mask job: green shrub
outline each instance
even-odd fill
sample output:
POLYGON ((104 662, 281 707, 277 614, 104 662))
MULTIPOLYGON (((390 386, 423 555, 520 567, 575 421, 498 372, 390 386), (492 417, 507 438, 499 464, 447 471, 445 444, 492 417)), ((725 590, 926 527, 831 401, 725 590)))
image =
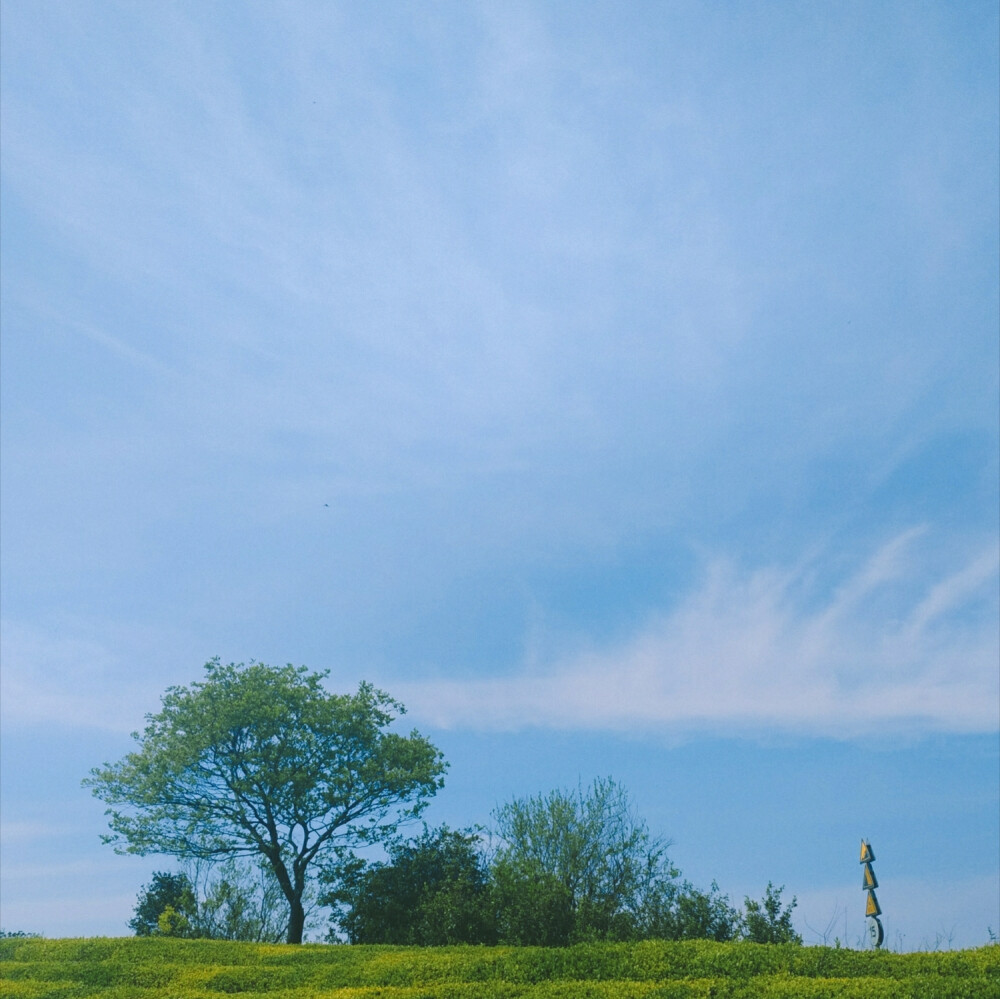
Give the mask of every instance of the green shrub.
POLYGON ((780 900, 783 887, 776 888, 769 882, 763 899, 759 902, 746 897, 745 902, 745 913, 743 919, 743 935, 746 940, 757 943, 802 943, 802 937, 795 932, 791 922, 792 912, 798 903, 795 897, 784 909, 780 900))
POLYGON ((813 947, 701 941, 584 944, 560 948, 514 947, 286 946, 155 937, 81 940, 7 939, 0 941, 0 995, 7 999, 218 999, 229 994, 251 999, 600 999, 898 999, 992 999, 1000 993, 1000 946, 958 952, 906 954, 813 947))

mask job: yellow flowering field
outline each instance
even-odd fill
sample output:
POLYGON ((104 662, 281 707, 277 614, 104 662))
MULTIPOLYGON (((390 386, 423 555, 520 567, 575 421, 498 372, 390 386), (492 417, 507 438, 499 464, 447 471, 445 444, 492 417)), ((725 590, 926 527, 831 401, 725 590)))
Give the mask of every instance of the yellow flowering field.
POLYGON ((95 995, 112 999, 215 999, 227 995, 274 999, 704 999, 722 997, 737 999, 847 999, 996 999, 1000 994, 1000 947, 993 945, 966 951, 905 954, 788 945, 724 944, 705 941, 584 944, 566 948, 468 947, 420 948, 332 945, 287 946, 160 938, 120 938, 53 940, 19 938, 0 941, 0 995, 9 999, 78 999, 95 995))

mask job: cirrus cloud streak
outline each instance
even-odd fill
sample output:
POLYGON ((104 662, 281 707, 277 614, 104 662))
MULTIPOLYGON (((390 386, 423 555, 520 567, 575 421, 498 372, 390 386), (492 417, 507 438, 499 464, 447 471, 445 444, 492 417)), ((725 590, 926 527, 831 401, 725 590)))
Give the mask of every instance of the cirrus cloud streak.
POLYGON ((441 727, 515 729, 528 726, 681 732, 693 730, 782 731, 851 739, 887 731, 983 732, 996 730, 999 722, 998 632, 995 626, 998 555, 996 543, 988 543, 949 570, 914 585, 915 553, 924 530, 916 528, 892 538, 821 600, 814 597, 817 567, 813 559, 791 568, 744 571, 722 558, 708 563, 698 586, 673 609, 654 618, 622 644, 570 655, 543 668, 478 680, 445 680, 397 685, 403 699, 420 718, 441 727))

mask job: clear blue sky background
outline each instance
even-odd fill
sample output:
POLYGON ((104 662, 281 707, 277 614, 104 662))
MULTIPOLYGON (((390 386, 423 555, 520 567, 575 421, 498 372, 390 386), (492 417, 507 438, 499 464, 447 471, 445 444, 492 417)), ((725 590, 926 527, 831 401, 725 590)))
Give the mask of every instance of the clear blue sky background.
POLYGON ((237 3, 5 0, 2 10, 2 363, 2 925, 54 935, 125 934, 138 886, 168 858, 119 858, 99 843, 103 807, 78 784, 91 767, 122 755, 166 685, 196 680, 206 659, 284 661, 331 671, 330 688, 346 692, 367 678, 399 697, 452 764, 428 821, 485 824, 497 802, 610 774, 624 783, 687 877, 741 899, 773 881, 798 897, 797 925, 809 941, 864 933, 858 841, 872 839, 889 943, 903 947, 980 944, 1000 928, 1000 674, 998 643, 998 7, 996 2, 237 3))

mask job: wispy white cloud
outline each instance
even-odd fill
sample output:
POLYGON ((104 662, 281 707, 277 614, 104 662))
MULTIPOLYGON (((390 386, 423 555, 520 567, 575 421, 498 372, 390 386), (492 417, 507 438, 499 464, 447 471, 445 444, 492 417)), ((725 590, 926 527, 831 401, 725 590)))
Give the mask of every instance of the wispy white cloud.
MULTIPOLYGON (((833 569, 816 554, 792 567, 765 567, 747 571, 722 558, 707 562, 698 584, 671 608, 651 618, 624 642, 540 659, 534 652, 518 673, 473 678, 395 679, 390 688, 422 722, 445 728, 515 729, 530 727, 637 730, 655 733, 780 731, 847 738, 897 731, 993 732, 1000 724, 1000 642, 996 627, 996 589, 1000 556, 994 543, 987 543, 948 571, 929 576, 920 557, 925 528, 914 528, 891 538, 839 584, 818 595, 818 579, 833 569)), ((161 639, 116 629, 118 652, 91 636, 95 630, 62 622, 50 632, 8 621, 4 626, 3 715, 5 724, 55 724, 127 732, 137 728, 168 682, 187 682, 189 668, 169 677, 160 669, 129 670, 130 657, 161 639)))
POLYGON ((777 730, 850 738, 897 730, 992 731, 1000 727, 996 585, 1000 557, 992 541, 948 575, 923 581, 915 593, 910 578, 922 529, 913 529, 889 540, 824 600, 815 598, 816 565, 742 571, 723 559, 707 565, 701 584, 674 608, 650 621, 627 641, 615 647, 597 649, 503 678, 402 683, 398 692, 416 715, 437 726, 505 729, 533 726, 681 731, 696 729, 739 731, 777 730))

